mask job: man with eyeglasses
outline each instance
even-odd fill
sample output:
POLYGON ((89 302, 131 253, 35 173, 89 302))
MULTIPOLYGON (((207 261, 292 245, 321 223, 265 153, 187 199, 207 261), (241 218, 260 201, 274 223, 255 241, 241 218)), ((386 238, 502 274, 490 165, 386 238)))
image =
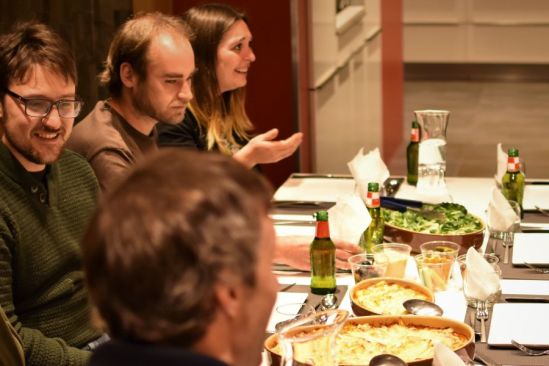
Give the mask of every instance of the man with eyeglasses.
POLYGON ((179 123, 183 118, 186 107, 192 97, 190 82, 195 70, 194 55, 188 36, 188 31, 181 19, 159 13, 147 13, 129 20, 118 30, 111 43, 104 70, 100 75, 101 84, 108 88, 111 97, 105 101, 99 101, 89 115, 77 124, 67 147, 83 155, 92 165, 102 190, 107 192, 126 173, 129 168, 149 153, 157 149, 155 124, 160 120, 170 123, 179 123))
POLYGON ((22 341, 27 365, 85 365, 91 353, 85 349, 101 335, 90 325, 90 310, 81 265, 80 240, 88 220, 94 210, 99 188, 91 167, 78 155, 63 148, 71 133, 74 120, 81 110, 82 103, 76 95, 77 74, 74 58, 70 50, 60 37, 43 24, 32 22, 16 25, 10 33, 0 36, 0 181, 0 304, 22 341))

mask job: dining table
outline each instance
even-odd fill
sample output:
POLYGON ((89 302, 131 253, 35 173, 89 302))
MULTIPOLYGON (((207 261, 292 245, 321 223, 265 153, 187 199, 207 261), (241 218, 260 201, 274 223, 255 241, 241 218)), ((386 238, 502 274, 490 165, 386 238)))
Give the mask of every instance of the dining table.
MULTIPOLYGON (((356 194, 357 188, 351 175, 314 174, 294 173, 275 192, 271 216, 278 236, 307 236, 313 239, 315 232, 313 213, 322 209, 328 209, 333 206, 344 196, 356 194)), ((491 236, 486 228, 482 246, 478 251, 495 253, 500 259, 502 294, 499 303, 527 304, 549 302, 549 274, 544 274, 523 266, 516 266, 511 263, 503 263, 504 247, 502 240, 491 236)), ((462 204, 471 213, 485 220, 487 208, 497 183, 494 177, 446 177, 447 196, 444 200, 462 204)), ((305 297, 310 304, 318 309, 322 297, 310 293, 310 272, 296 270, 282 264, 272 264, 279 283, 279 294, 277 304, 297 299, 302 301, 305 297)), ((549 365, 549 355, 541 356, 528 356, 513 347, 493 347, 477 339, 475 343, 475 363, 481 365, 549 365)), ((475 329, 479 328, 478 322, 470 314, 476 310, 468 307, 463 295, 461 278, 452 275, 447 290, 435 293, 435 301, 444 311, 443 316, 466 323, 475 329)), ((549 216, 534 208, 525 206, 524 215, 521 222, 521 231, 527 233, 549 233, 549 216)), ((340 271, 336 274, 337 284, 337 306, 352 313, 349 292, 355 284, 352 275, 345 271, 340 271)), ((526 192, 533 192, 527 197, 530 201, 546 196, 549 202, 549 179, 528 179, 526 183, 526 192), (545 189, 546 195, 541 194, 545 189)), ((425 198, 418 195, 414 186, 408 184, 400 177, 395 177, 401 183, 396 192, 390 193, 398 198, 412 199, 425 198)), ((411 256, 407 264, 405 278, 419 282, 415 261, 411 256)), ((270 365, 269 360, 265 357, 262 365, 270 365)), ((488 335, 490 333, 490 317, 487 322, 488 335)), ((273 311, 271 322, 277 321, 273 311)), ((509 247, 511 258, 513 247, 509 247)), ((539 203, 547 208, 547 203, 539 203)), ((267 329, 269 334, 274 329, 267 329)), ((460 270, 454 267, 454 272, 460 270)))

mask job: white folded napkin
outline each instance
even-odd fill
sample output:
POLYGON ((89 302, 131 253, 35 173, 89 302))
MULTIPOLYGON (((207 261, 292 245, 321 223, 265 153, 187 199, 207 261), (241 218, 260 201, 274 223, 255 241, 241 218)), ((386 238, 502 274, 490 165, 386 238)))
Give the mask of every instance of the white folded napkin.
POLYGON ((501 143, 497 143, 497 167, 496 180, 501 184, 502 179, 507 170, 507 166, 508 154, 503 151, 501 143))
POLYGON ((447 346, 443 342, 439 342, 435 344, 434 351, 434 356, 432 366, 466 366, 462 359, 447 346))
POLYGON ((492 197, 489 203, 487 211, 488 221, 488 225, 491 230, 500 231, 510 231, 515 222, 519 221, 519 216, 514 210, 498 188, 493 188, 492 197))
POLYGON ((482 301, 487 300, 489 296, 498 292, 501 287, 499 275, 495 271, 493 267, 485 260, 483 256, 476 251, 473 247, 470 247, 467 252, 466 257, 467 294, 470 297, 482 301))
POLYGON ((357 195, 345 195, 337 198, 336 204, 328 210, 329 216, 330 234, 331 240, 342 240, 354 244, 358 244, 361 236, 371 222, 371 218, 367 209, 362 199, 357 195))
POLYGON ((365 199, 367 191, 367 186, 369 182, 378 182, 381 188, 386 179, 390 176, 389 170, 381 158, 378 147, 364 155, 364 150, 362 147, 355 157, 351 161, 347 163, 349 169, 357 185, 360 194, 363 199, 365 199))

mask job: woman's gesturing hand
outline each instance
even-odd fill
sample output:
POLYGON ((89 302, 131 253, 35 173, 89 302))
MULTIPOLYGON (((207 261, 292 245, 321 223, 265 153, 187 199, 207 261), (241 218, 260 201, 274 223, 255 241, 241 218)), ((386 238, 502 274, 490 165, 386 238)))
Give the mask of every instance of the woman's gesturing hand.
POLYGON ((301 132, 296 133, 284 140, 274 140, 278 135, 279 131, 275 128, 256 136, 252 139, 240 150, 232 156, 246 166, 250 168, 258 164, 265 164, 277 162, 293 154, 302 142, 303 136, 301 132))

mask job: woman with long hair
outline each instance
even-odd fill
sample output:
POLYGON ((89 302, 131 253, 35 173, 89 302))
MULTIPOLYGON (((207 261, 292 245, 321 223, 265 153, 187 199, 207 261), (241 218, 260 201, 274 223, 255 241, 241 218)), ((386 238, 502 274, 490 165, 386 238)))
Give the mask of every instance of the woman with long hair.
POLYGON ((157 126, 160 146, 181 146, 210 151, 214 150, 233 157, 249 168, 257 164, 274 163, 293 154, 302 141, 302 133, 296 133, 284 140, 275 140, 278 134, 277 128, 253 137, 249 133, 254 128, 245 111, 245 89, 248 71, 256 56, 250 46, 252 37, 246 16, 228 5, 218 4, 208 4, 193 7, 182 16, 193 32, 192 42, 197 70, 193 78, 193 92, 194 98, 190 103, 183 121, 175 126, 161 123, 157 126))

